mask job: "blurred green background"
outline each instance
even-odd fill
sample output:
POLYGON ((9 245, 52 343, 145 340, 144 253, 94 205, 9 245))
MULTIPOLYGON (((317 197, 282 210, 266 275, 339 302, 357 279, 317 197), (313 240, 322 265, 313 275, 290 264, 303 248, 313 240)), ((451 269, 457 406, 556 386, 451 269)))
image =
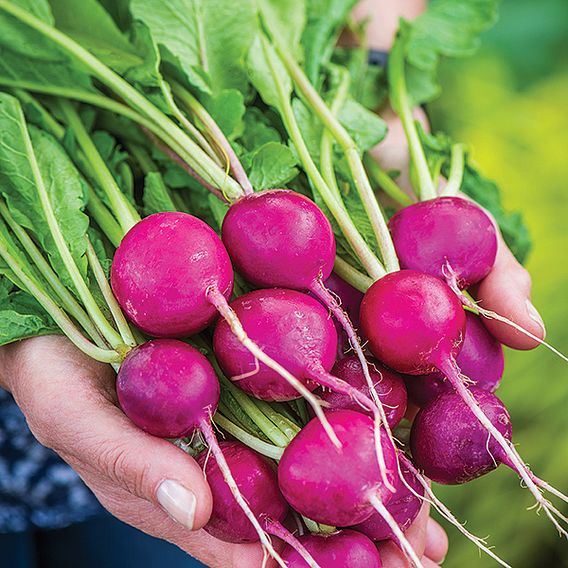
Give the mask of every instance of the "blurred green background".
MULTIPOLYGON (((443 96, 429 109, 434 129, 444 129, 456 139, 466 141, 482 171, 497 181, 502 188, 504 203, 509 210, 521 210, 532 236, 533 248, 527 263, 533 278, 533 300, 545 320, 549 341, 563 352, 568 352, 568 0, 503 0, 498 24, 484 35, 482 47, 473 58, 445 63, 443 67, 443 96)), ((568 365, 541 346, 533 352, 507 352, 505 376, 499 394, 510 410, 514 429, 514 439, 525 459, 537 474, 568 494, 568 365)), ((479 536, 488 535, 498 554, 516 568, 568 567, 568 545, 556 532, 544 515, 524 510, 532 504, 530 493, 520 488, 518 479, 511 471, 502 467, 493 473, 466 486, 434 488, 460 519, 468 519, 467 528, 479 536)), ((457 568, 496 566, 488 557, 481 557, 473 546, 454 530, 449 529, 451 545, 444 567, 457 568)))

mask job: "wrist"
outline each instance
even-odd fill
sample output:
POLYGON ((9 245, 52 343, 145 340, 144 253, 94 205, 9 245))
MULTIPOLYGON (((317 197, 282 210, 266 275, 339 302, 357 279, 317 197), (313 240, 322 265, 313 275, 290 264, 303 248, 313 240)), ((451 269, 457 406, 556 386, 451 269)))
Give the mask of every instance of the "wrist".
POLYGON ((361 0, 354 9, 353 14, 354 21, 368 20, 367 33, 367 47, 370 49, 388 51, 392 45, 398 27, 400 16, 409 19, 414 19, 426 9, 427 0, 361 0))

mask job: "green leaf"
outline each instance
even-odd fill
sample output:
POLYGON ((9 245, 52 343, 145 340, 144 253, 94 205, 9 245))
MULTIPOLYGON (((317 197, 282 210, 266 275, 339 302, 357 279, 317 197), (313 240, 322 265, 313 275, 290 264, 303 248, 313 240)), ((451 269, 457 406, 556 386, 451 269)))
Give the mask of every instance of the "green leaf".
POLYGON ((377 114, 369 110, 351 98, 348 98, 342 108, 338 117, 341 123, 355 141, 361 153, 373 147, 385 138, 387 131, 387 126, 383 119, 377 114))
POLYGON ((32 337, 56 333, 61 333, 58 327, 31 295, 24 292, 17 291, 12 293, 2 301, 2 309, 0 309, 0 320, 2 324, 0 327, 0 346, 4 345, 32 337))
MULTIPOLYGON (((55 270, 67 285, 71 285, 67 271, 55 245, 44 213, 39 201, 38 189, 32 168, 32 155, 26 143, 27 131, 21 107, 16 99, 0 92, 0 191, 16 221, 31 232, 48 256, 55 270)), ((30 127, 29 133, 42 179, 69 250, 81 272, 86 274, 85 237, 88 225, 88 218, 83 212, 86 204, 86 200, 80 175, 63 149, 53 137, 34 127, 30 127)))
POLYGON ((71 37, 119 73, 123 73, 129 69, 140 64, 141 59, 134 47, 118 27, 112 17, 97 0, 82 0, 78 2, 74 0, 49 0, 55 21, 56 27, 71 37))
POLYGON ((401 30, 396 41, 404 44, 408 90, 414 104, 420 104, 431 100, 439 94, 440 88, 437 75, 440 57, 462 57, 472 55, 479 46, 479 35, 496 22, 498 0, 432 0, 428 5, 427 10, 412 22, 401 22, 401 30))
POLYGON ((306 23, 306 0, 255 0, 256 6, 264 27, 268 32, 275 45, 285 50, 292 55, 298 60, 302 60, 302 52, 301 39, 306 23))
POLYGON ((245 108, 244 98, 241 92, 235 89, 226 89, 213 96, 205 96, 203 102, 205 107, 213 119, 229 140, 239 137, 243 133, 245 108))
POLYGON ((176 211, 177 209, 167 188, 160 173, 156 172, 151 172, 146 175, 144 184, 143 201, 144 207, 143 211, 145 216, 158 212, 171 211, 176 211))
POLYGON ((149 27, 156 42, 167 51, 163 55, 165 60, 182 70, 190 84, 203 93, 217 93, 222 90, 235 88, 244 91, 246 87, 246 79, 243 68, 244 59, 252 42, 255 31, 255 17, 253 5, 251 0, 183 0, 131 0, 131 11, 134 18, 145 23, 149 27))
POLYGON ((208 201, 213 220, 210 224, 217 232, 220 232, 223 221, 225 216, 229 209, 229 205, 211 194, 209 194, 208 201))
MULTIPOLYGON (((0 9, 0 84, 33 88, 40 90, 44 88, 66 88, 76 91, 94 91, 90 78, 74 60, 64 51, 51 41, 5 12, 0 9)), ((25 2, 21 1, 16 3, 27 9, 46 23, 52 24, 53 20, 48 4, 39 0, 25 2)))
POLYGON ((268 142, 253 152, 250 158, 250 167, 248 173, 251 182, 255 190, 259 191, 264 189, 284 187, 289 182, 297 176, 298 172, 297 167, 298 163, 294 154, 290 148, 278 142, 268 142))
POLYGON ((302 40, 305 56, 305 72, 312 83, 316 84, 320 69, 328 63, 333 52, 339 34, 357 0, 307 0, 307 20, 302 40))
POLYGON ((257 107, 247 107, 244 117, 244 130, 238 141, 250 152, 257 148, 269 142, 281 142, 282 138, 279 132, 275 126, 271 124, 268 114, 257 107))

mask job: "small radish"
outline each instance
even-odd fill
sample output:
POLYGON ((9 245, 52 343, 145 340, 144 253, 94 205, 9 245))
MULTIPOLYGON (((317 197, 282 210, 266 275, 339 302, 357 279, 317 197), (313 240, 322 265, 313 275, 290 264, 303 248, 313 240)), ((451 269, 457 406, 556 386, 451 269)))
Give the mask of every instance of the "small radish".
POLYGON ((494 224, 488 215, 477 205, 471 201, 459 197, 447 196, 412 204, 396 213, 389 221, 389 227, 397 254, 402 268, 416 270, 427 273, 442 279, 446 279, 445 268, 447 262, 455 274, 459 288, 464 289, 482 280, 489 272, 494 264, 497 251, 497 236, 494 224))
MULTIPOLYGON (((230 468, 239 490, 248 503, 256 518, 264 525, 263 519, 267 516, 278 521, 283 521, 288 511, 289 507, 281 493, 278 486, 276 466, 268 460, 241 443, 232 441, 218 443, 230 468)), ((204 529, 215 537, 230 543, 258 542, 258 534, 236 502, 216 462, 208 459, 209 451, 204 451, 196 459, 204 471, 213 496, 213 507, 210 519, 204 529)))
MULTIPOLYGON (((370 359, 370 371, 376 390, 385 410, 388 424, 392 430, 405 415, 407 406, 407 394, 405 384, 402 376, 370 359)), ((369 390, 362 369, 360 361, 354 355, 342 359, 336 363, 331 372, 335 376, 354 387, 364 394, 370 396, 369 390)), ((328 405, 327 410, 347 409, 365 412, 358 403, 350 397, 331 390, 324 389, 320 396, 328 405)))
MULTIPOLYGON (((326 310, 318 301, 304 293, 292 290, 274 288, 266 290, 257 290, 243 295, 233 301, 230 306, 249 338, 269 357, 285 368, 309 390, 313 390, 319 385, 350 397, 361 407, 372 412, 377 424, 377 455, 384 471, 386 466, 382 463, 381 442, 378 435, 381 418, 373 401, 359 390, 329 373, 334 364, 337 345, 337 331, 326 310)), ((236 382, 242 390, 260 399, 271 401, 283 401, 298 398, 298 389, 284 380, 282 376, 256 359, 231 330, 227 321, 220 320, 215 329, 213 340, 214 351, 219 365, 228 378, 236 382)))
MULTIPOLYGON (((466 312, 466 319, 465 336, 461 349, 456 358, 457 363, 463 374, 472 379, 476 387, 489 392, 494 392, 499 385, 504 371, 504 356, 502 347, 487 330, 479 317, 470 312, 466 312)), ((428 375, 408 377, 406 383, 409 398, 419 406, 423 406, 444 392, 453 392, 453 388, 440 372, 428 375)))
MULTIPOLYGON (((345 529, 328 535, 318 534, 306 535, 298 538, 299 542, 310 552, 321 568, 381 568, 382 564, 377 549, 371 540, 362 534, 350 529, 345 529)), ((298 552, 288 545, 281 554, 288 568, 306 568, 308 565, 298 552)))
MULTIPOLYGON (((399 459, 401 472, 404 477, 406 485, 401 479, 397 479, 396 492, 388 501, 385 506, 402 531, 405 532, 416 518, 422 506, 424 493, 424 488, 412 470, 409 460, 401 453, 399 459)), ((395 535, 390 527, 379 514, 375 513, 367 519, 353 528, 367 536, 374 541, 380 541, 390 539, 399 544, 395 535)))
POLYGON ((205 329, 215 318, 218 313, 229 322, 232 332, 237 335, 242 345, 275 372, 281 374, 305 396, 320 419, 327 422, 316 400, 305 387, 283 367, 272 360, 249 339, 228 304, 233 284, 233 272, 228 254, 220 238, 206 223, 188 214, 175 212, 165 212, 152 215, 139 222, 126 234, 118 248, 112 263, 111 276, 112 289, 120 306, 129 318, 144 331, 152 335, 174 337, 192 335, 205 329))
POLYGON ((153 435, 161 437, 181 437, 189 436, 198 431, 202 434, 214 457, 225 481, 243 513, 253 526, 261 543, 280 565, 284 566, 283 562, 239 489, 213 431, 211 420, 219 401, 220 386, 213 368, 205 356, 188 344, 174 339, 156 339, 131 350, 120 367, 117 378, 117 393, 119 402, 126 415, 138 426, 153 435))
MULTIPOLYGON (((248 504, 251 510, 265 531, 284 540, 292 550, 297 551, 298 556, 304 560, 306 566, 321 568, 295 537, 281 524, 290 509, 279 489, 275 464, 246 446, 237 441, 226 441, 218 444, 226 460, 239 491, 248 504)), ((213 502, 212 514, 204 530, 216 538, 231 543, 247 543, 259 541, 258 534, 241 508, 236 502, 219 466, 215 461, 209 459, 209 451, 204 451, 196 458, 205 473, 212 494, 213 502)))
POLYGON ((226 300, 230 297, 233 285, 233 272, 229 256, 219 237, 206 223, 188 214, 176 212, 165 212, 152 215, 137 223, 125 236, 117 249, 112 263, 111 276, 112 289, 121 307, 130 320, 146 333, 158 337, 179 337, 190 336, 201 331, 211 324, 217 315, 217 308, 208 300, 207 293, 213 288, 226 300))
POLYGON ((345 331, 348 339, 363 367, 363 371, 373 399, 379 410, 382 420, 386 420, 378 395, 374 391, 373 384, 359 338, 349 318, 334 296, 323 283, 330 276, 335 261, 336 247, 332 226, 322 210, 310 199, 291 190, 275 189, 247 195, 232 204, 223 221, 222 238, 237 271, 256 287, 279 287, 311 292, 328 308, 345 331))
MULTIPOLYGON (((339 410, 329 414, 329 421, 343 444, 340 449, 331 444, 320 423, 315 419, 309 422, 292 440, 284 451, 278 467, 278 476, 280 488, 284 496, 293 508, 306 517, 321 523, 336 526, 351 526, 365 521, 376 511, 383 517, 400 540, 405 552, 417 566, 422 566, 416 554, 386 507, 392 494, 384 483, 377 463, 374 440, 374 427, 372 419, 363 414, 349 410, 339 410)), ((396 450, 389 444, 384 443, 384 456, 391 484, 396 482, 398 471, 396 450)), ((380 435, 387 439, 386 435, 382 430, 380 435)))
MULTIPOLYGON (((484 412, 468 388, 455 359, 460 349, 465 328, 465 315, 459 299, 447 284, 432 276, 412 270, 402 270, 385 276, 373 284, 367 292, 361 306, 361 323, 371 350, 377 358, 390 367, 405 374, 422 375, 437 370, 442 372, 473 415, 486 431, 485 439, 493 437, 508 460, 515 468, 537 501, 544 509, 557 528, 562 531, 553 515, 557 511, 545 500, 516 451, 505 436, 484 412)), ((548 490, 561 498, 566 499, 560 492, 547 486, 548 490)))

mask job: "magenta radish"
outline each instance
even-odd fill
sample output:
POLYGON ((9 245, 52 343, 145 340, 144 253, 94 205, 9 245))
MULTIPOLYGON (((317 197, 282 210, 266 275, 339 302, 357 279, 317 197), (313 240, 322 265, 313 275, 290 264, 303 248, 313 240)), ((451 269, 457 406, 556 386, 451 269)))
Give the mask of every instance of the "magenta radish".
MULTIPOLYGON (((253 513, 262 525, 265 516, 278 521, 283 521, 289 508, 279 489, 275 464, 239 442, 229 441, 219 443, 239 490, 248 503, 253 513)), ((230 489, 226 483, 222 473, 214 460, 208 460, 208 452, 204 451, 196 459, 204 471, 212 494, 213 506, 211 517, 204 529, 215 537, 230 543, 258 542, 258 534, 234 499, 230 489)))
MULTIPOLYGON (((493 437, 504 455, 515 468, 535 498, 559 530, 563 530, 553 516, 558 512, 545 500, 516 451, 505 436, 484 412, 466 385, 467 378, 463 377, 455 361, 460 348, 465 327, 465 315, 459 299, 447 284, 432 276, 412 270, 403 270, 385 276, 373 284, 366 294, 361 307, 361 323, 371 350, 377 358, 390 367, 406 374, 421 375, 437 370, 442 372, 473 415, 469 419, 476 418, 486 432, 485 439, 493 437)), ((546 487, 549 491, 561 498, 567 498, 553 488, 546 487)))
POLYGON ((308 198, 291 190, 278 189, 264 191, 243 197, 232 205, 224 219, 222 229, 222 238, 237 271, 251 283, 260 287, 280 287, 311 292, 326 305, 347 334, 350 343, 361 362, 373 398, 383 421, 385 417, 379 398, 372 387, 372 381, 360 342, 349 318, 323 282, 332 272, 336 250, 335 239, 330 222, 318 206, 308 198))
POLYGON ((325 280, 324 284, 329 291, 336 295, 339 300, 344 311, 345 311, 355 328, 359 328, 359 319, 360 305, 364 295, 363 293, 352 286, 333 271, 330 276, 325 280))
POLYGON ((239 489, 213 431, 211 420, 219 401, 220 388, 214 369, 204 355, 190 345, 176 339, 155 339, 135 348, 127 355, 119 370, 117 378, 117 393, 119 402, 124 412, 136 425, 152 435, 163 437, 181 437, 189 436, 198 431, 202 434, 233 497, 255 530, 261 543, 280 565, 284 566, 283 562, 239 489))
MULTIPOLYGON (((391 429, 395 427, 405 415, 407 404, 407 394, 403 378, 397 373, 375 362, 370 360, 369 370, 377 393, 385 410, 387 422, 391 429)), ((364 376, 361 364, 357 357, 350 356, 342 359, 336 363, 331 372, 335 376, 354 387, 364 394, 370 397, 370 391, 364 376)), ((360 405, 350 397, 332 390, 324 389, 320 396, 328 405, 326 410, 348 409, 362 412, 366 412, 360 405)), ((366 411, 370 416, 373 413, 366 411)))
MULTIPOLYGON (((340 567, 357 568, 381 568, 382 564, 377 549, 371 540, 362 534, 350 529, 345 529, 328 535, 312 534, 299 537, 300 543, 307 549, 322 568, 336 568, 340 567)), ((309 566, 294 548, 287 546, 281 554, 288 568, 305 568, 309 566)))
MULTIPOLYGON (((417 517, 423 504, 424 488, 414 473, 408 459, 401 453, 399 459, 400 469, 406 484, 399 478, 396 485, 396 492, 388 501, 385 506, 402 531, 406 531, 417 517)), ((374 513, 366 520, 352 528, 364 534, 374 541, 391 540, 400 545, 391 528, 379 514, 374 513)))
POLYGON ((229 298, 233 284, 233 273, 230 260, 226 250, 218 236, 206 223, 188 214, 175 212, 153 214, 137 223, 125 236, 116 251, 111 270, 111 283, 113 291, 121 307, 129 319, 143 331, 157 337, 179 337, 190 336, 203 330, 216 318, 217 310, 207 297, 208 290, 214 289, 225 298, 229 298))
POLYGON ((445 280, 445 267, 447 262, 455 275, 459 288, 464 289, 482 280, 490 271, 494 264, 497 251, 497 236, 494 224, 488 215, 477 204, 459 197, 445 196, 413 204, 397 212, 389 221, 389 227, 397 254, 402 268, 417 270, 445 280))
MULTIPOLYGON (((502 345, 487 331, 479 316, 466 311, 466 319, 465 336, 461 349, 456 358, 457 363, 463 374, 473 380, 476 387, 489 392, 495 392, 502 378, 504 367, 504 357, 502 345)), ((453 392, 453 388, 440 372, 428 375, 408 377, 406 383, 409 398, 419 406, 423 406, 444 392, 453 392)))
MULTIPOLYGON (((315 419, 309 422, 292 440, 284 451, 278 467, 278 478, 281 491, 291 506, 304 516, 318 522, 335 526, 351 526, 365 521, 376 511, 383 517, 400 540, 405 552, 418 567, 422 564, 385 506, 392 495, 383 480, 377 461, 375 449, 373 420, 364 414, 349 410, 339 410, 329 414, 329 422, 343 444, 340 449, 331 444, 320 423, 315 419)), ((398 471, 396 450, 388 443, 384 443, 384 459, 391 484, 396 482, 398 471)), ((381 436, 387 441, 387 435, 381 429, 381 436)))
MULTIPOLYGON (((326 310, 318 301, 304 293, 292 290, 274 288, 266 290, 257 290, 243 295, 233 301, 230 306, 248 336, 261 350, 264 355, 277 362, 299 380, 306 389, 312 390, 318 385, 346 395, 352 399, 364 409, 372 412, 377 424, 377 454, 383 470, 381 443, 378 434, 381 418, 378 410, 370 398, 329 372, 334 363, 337 345, 337 331, 326 310)), ((284 380, 282 375, 258 361, 232 332, 227 322, 220 319, 215 329, 213 340, 214 351, 219 365, 228 378, 236 382, 242 390, 260 399, 271 401, 291 400, 299 396, 296 386, 284 380)))
MULTIPOLYGON (((305 561, 305 566, 321 568, 296 538, 281 524, 290 509, 279 489, 275 464, 239 442, 228 441, 218 444, 224 456, 240 493, 246 501, 255 517, 266 532, 284 540, 292 550, 297 551, 298 557, 305 561)), ((204 530, 216 538, 229 543, 245 543, 256 542, 260 539, 258 533, 234 498, 233 494, 217 462, 210 460, 208 451, 204 451, 196 458, 204 472, 212 494, 213 503, 212 514, 204 530)))

